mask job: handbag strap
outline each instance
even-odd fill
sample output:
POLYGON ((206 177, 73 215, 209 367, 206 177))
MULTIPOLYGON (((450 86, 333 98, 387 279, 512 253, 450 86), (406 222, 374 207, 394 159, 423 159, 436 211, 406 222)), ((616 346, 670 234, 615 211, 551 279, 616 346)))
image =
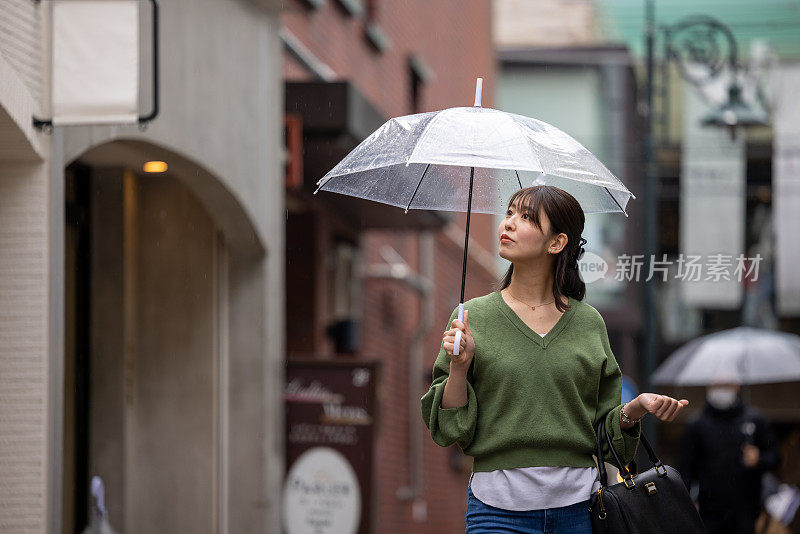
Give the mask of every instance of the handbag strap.
POLYGON ((608 429, 604 423, 603 428, 604 432, 608 445, 608 447, 622 476, 623 480, 632 478, 632 474, 622 461, 615 449, 608 429))
MULTIPOLYGON (((597 423, 597 448, 598 468, 601 486, 608 487, 607 475, 602 452, 602 441, 604 434, 607 442, 608 447, 623 478, 631 479, 633 475, 629 470, 622 462, 613 445, 611 437, 605 423, 605 416, 597 423)), ((666 474, 666 470, 643 432, 640 432, 640 440, 645 448, 651 463, 662 476, 666 474), (659 468, 664 469, 663 475, 659 468)))
POLYGON ((596 439, 597 453, 597 460, 600 482, 602 487, 608 487, 607 474, 607 470, 605 466, 604 457, 602 451, 602 437, 604 433, 604 418, 601 418, 597 425, 596 439))

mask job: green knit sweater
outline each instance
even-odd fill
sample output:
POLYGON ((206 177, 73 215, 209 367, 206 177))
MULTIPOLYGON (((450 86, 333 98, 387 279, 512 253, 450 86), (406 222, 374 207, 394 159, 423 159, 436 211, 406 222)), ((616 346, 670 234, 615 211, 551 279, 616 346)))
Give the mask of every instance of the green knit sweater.
MULTIPOLYGON (((442 346, 434 365, 430 390, 421 398, 422 415, 434 441, 444 447, 457 443, 466 454, 474 457, 473 472, 536 466, 561 466, 590 467, 596 465, 592 457, 596 450, 595 425, 604 416, 615 449, 625 464, 634 458, 640 435, 641 422, 626 430, 621 429, 619 418, 622 379, 620 369, 611 350, 604 321, 598 311, 588 304, 569 297, 570 307, 544 337, 531 330, 496 291, 465 302, 476 350, 467 374, 467 403, 461 407, 441 408, 441 402, 450 367, 450 358, 442 346)), ((603 458, 613 464, 614 460, 605 446, 603 458)), ((444 328, 448 329, 457 315, 457 307, 444 328)))

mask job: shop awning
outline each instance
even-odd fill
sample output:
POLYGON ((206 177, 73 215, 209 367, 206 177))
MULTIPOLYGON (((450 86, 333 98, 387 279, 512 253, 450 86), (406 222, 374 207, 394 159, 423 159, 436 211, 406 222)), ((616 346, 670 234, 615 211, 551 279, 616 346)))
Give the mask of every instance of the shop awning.
POLYGON ((441 227, 451 220, 454 213, 417 210, 411 210, 407 213, 401 208, 343 195, 321 191, 313 195, 318 180, 354 148, 387 120, 359 91, 348 82, 310 82, 285 82, 285 111, 298 116, 302 124, 303 154, 303 184, 300 189, 290 192, 302 202, 318 202, 335 211, 361 229, 404 229, 415 230, 441 227))

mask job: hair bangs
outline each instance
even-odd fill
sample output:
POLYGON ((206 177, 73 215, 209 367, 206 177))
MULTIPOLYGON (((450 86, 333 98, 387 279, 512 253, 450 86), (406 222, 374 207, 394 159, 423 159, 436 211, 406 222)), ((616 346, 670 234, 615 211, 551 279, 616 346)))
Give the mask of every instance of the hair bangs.
POLYGON ((540 188, 536 186, 519 190, 513 194, 507 207, 511 207, 516 201, 518 211, 524 213, 528 213, 536 227, 543 231, 539 215, 542 204, 542 196, 539 192, 540 188))

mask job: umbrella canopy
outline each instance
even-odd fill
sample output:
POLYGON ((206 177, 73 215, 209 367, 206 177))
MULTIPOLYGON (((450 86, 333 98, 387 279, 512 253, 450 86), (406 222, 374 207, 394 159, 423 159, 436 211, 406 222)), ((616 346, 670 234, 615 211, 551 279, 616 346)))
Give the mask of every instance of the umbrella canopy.
POLYGON ((682 346, 665 360, 654 373, 652 379, 655 385, 698 386, 708 385, 716 381, 731 381, 743 384, 758 384, 800 381, 800 336, 788 333, 747 327, 738 327, 698 338, 682 346))
MULTIPOLYGON (((573 195, 586 213, 601 212, 625 212, 625 206, 633 194, 593 155, 577 141, 559 129, 544 122, 519 115, 481 107, 482 78, 478 78, 474 107, 459 107, 390 119, 361 143, 319 181, 314 194, 321 190, 367 199, 403 208, 407 214, 409 209, 467 211, 460 300, 458 318, 462 322, 469 234, 470 213, 504 213, 507 201, 516 190, 534 185, 550 185, 558 187, 573 195)), ((459 353, 461 330, 456 333, 454 355, 459 353)))
POLYGON ((466 211, 470 182, 470 171, 474 168, 474 199, 470 211, 480 213, 504 213, 507 200, 516 190, 534 185, 552 185, 567 191, 577 199, 586 213, 609 212, 624 212, 628 200, 635 197, 597 158, 577 141, 559 129, 542 121, 511 113, 477 106, 454 108, 393 118, 382 125, 317 182, 317 189, 363 198, 403 208, 451 211, 466 211))

